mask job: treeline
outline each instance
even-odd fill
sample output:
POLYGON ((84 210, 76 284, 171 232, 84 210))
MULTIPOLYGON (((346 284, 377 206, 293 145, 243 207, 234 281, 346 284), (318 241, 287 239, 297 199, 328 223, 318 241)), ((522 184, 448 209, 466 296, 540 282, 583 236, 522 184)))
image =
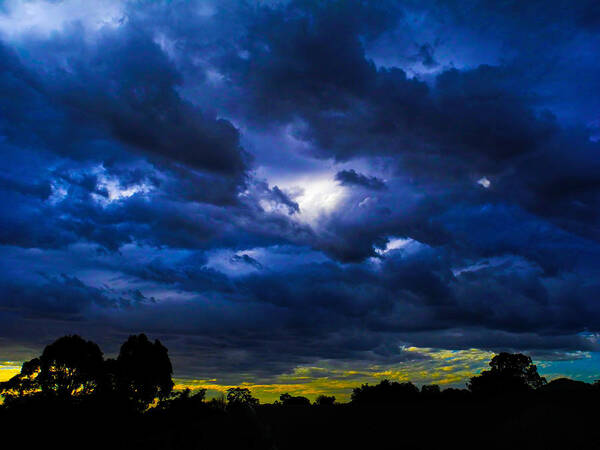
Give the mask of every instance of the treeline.
POLYGON ((104 359, 103 354, 98 345, 91 341, 86 341, 77 335, 65 336, 48 345, 40 356, 24 363, 20 372, 8 381, 0 383, 0 394, 4 399, 5 408, 24 401, 45 400, 71 401, 79 403, 83 401, 94 401, 113 402, 120 406, 143 412, 156 400, 164 400, 171 394, 174 385, 172 379, 172 368, 167 349, 157 340, 152 342, 143 334, 130 336, 122 346, 116 359, 104 359))
POLYGON ((247 449, 362 448, 386 447, 400 438, 407 448, 432 448, 457 444, 464 448, 481 448, 484 439, 486 448, 572 448, 600 442, 600 436, 591 422, 597 416, 596 405, 600 395, 600 383, 589 384, 564 378, 548 382, 539 374, 530 357, 520 354, 500 353, 492 358, 489 369, 470 379, 465 389, 441 389, 436 385, 416 386, 409 382, 382 381, 375 385, 365 384, 352 390, 350 403, 338 403, 333 396, 320 395, 313 403, 306 397, 283 394, 272 404, 261 404, 247 388, 230 388, 225 396, 207 401, 204 390, 173 391, 172 368, 167 349, 156 339, 153 343, 143 334, 128 337, 116 358, 105 359, 98 345, 75 335, 62 337, 46 347, 40 356, 24 363, 19 374, 0 384, 0 394, 5 399, 0 411, 0 431, 6 443, 8 438, 25 439, 25 448, 34 448, 52 441, 64 448, 90 448, 199 449, 226 448, 247 449))

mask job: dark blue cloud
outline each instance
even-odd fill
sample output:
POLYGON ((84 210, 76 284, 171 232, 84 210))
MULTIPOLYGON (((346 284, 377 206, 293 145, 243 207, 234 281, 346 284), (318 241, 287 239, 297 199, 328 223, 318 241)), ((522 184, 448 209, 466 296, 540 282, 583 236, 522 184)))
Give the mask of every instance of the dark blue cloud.
POLYGON ((39 346, 60 333, 82 332, 113 349, 126 333, 144 331, 161 337, 172 350, 179 372, 190 376, 229 372, 231 381, 242 373, 266 378, 318 360, 368 361, 384 365, 412 358, 402 345, 452 348, 515 349, 548 355, 597 350, 600 240, 600 150, 598 117, 600 66, 595 53, 600 40, 596 2, 412 2, 314 1, 297 0, 282 2, 122 3, 119 20, 96 26, 68 15, 46 30, 16 26, 18 2, 2 11, 0 26, 0 150, 4 172, 0 178, 0 330, 0 337, 17 344, 39 346))
POLYGON ((376 177, 370 177, 359 173, 352 169, 350 170, 344 170, 337 173, 335 177, 337 181, 343 184, 348 185, 354 185, 361 186, 368 189, 377 190, 383 190, 387 188, 387 187, 384 181, 376 177))

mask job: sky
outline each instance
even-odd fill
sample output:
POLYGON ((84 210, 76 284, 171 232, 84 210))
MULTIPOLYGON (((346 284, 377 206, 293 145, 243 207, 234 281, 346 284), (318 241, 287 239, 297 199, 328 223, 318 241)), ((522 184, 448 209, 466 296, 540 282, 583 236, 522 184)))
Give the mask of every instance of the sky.
POLYGON ((498 351, 522 352, 532 356, 543 376, 600 379, 600 8, 597 1, 365 0, 216 1, 4 0, 0 6, 0 379, 6 379, 57 337, 75 333, 97 342, 109 357, 130 334, 143 332, 168 347, 178 387, 206 387, 215 391, 243 384, 268 401, 285 392, 313 396, 329 392, 346 399, 352 387, 384 378, 460 387, 498 351))

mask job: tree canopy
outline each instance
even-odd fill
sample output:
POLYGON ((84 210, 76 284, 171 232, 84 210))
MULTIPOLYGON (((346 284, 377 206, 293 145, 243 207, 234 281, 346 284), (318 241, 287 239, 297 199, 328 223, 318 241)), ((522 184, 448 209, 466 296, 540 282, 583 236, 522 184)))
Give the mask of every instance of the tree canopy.
POLYGON ((336 397, 334 396, 330 396, 324 395, 322 394, 317 397, 315 401, 315 405, 320 406, 330 406, 334 405, 336 401, 336 397))
POLYGON ((289 393, 285 393, 280 395, 280 401, 282 405, 287 406, 310 406, 310 400, 303 396, 293 396, 289 393))
POLYGON ((259 401, 257 398, 253 397, 249 389, 245 388, 235 387, 227 389, 227 400, 228 406, 234 407, 238 407, 245 406, 254 407, 259 405, 259 401))
POLYGON ((64 336, 45 347, 41 356, 24 363, 19 374, 0 384, 0 393, 9 403, 18 399, 36 397, 68 399, 87 398, 100 394, 104 397, 119 398, 131 403, 135 408, 143 410, 156 399, 166 398, 173 390, 172 369, 166 348, 157 340, 152 344, 144 334, 132 336, 124 343, 117 359, 104 360, 103 354, 98 345, 77 335, 64 336))
POLYGON ((172 366, 168 354, 168 350, 157 340, 150 342, 145 334, 131 335, 122 346, 115 365, 116 373, 116 387, 119 392, 142 409, 146 408, 155 398, 164 399, 170 395, 174 385, 172 378, 172 366))
POLYGON ((533 364, 530 357, 519 353, 513 354, 502 352, 492 358, 489 364, 492 369, 484 371, 479 375, 471 378, 468 387, 471 392, 478 394, 497 395, 509 393, 516 393, 536 389, 546 384, 546 379, 538 374, 536 365, 533 364))
POLYGON ((43 393, 53 393, 61 397, 66 397, 74 395, 88 395, 94 392, 102 376, 103 354, 98 345, 91 341, 86 341, 76 334, 60 338, 45 348, 39 360, 40 365, 37 381, 43 393))
POLYGON ((419 394, 419 390, 415 385, 410 382, 395 382, 387 380, 382 380, 379 384, 372 386, 365 384, 358 388, 352 390, 351 399, 353 404, 384 404, 401 403, 415 400, 419 394))

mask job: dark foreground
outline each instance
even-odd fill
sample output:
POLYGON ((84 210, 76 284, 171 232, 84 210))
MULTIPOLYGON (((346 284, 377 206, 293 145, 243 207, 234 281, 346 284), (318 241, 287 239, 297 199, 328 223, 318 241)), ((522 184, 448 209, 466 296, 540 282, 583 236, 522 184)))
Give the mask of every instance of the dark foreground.
POLYGON ((91 403, 79 405, 56 402, 40 402, 0 411, 0 426, 3 448, 34 449, 54 448, 67 449, 101 448, 106 449, 330 449, 356 448, 365 449, 435 449, 439 448, 494 449, 562 449, 595 448, 600 447, 600 431, 597 408, 599 396, 594 392, 561 392, 554 394, 533 393, 526 398, 508 399, 441 398, 398 405, 360 406, 345 404, 325 406, 298 406, 266 405, 228 408, 218 404, 184 399, 143 413, 129 412, 91 403))

